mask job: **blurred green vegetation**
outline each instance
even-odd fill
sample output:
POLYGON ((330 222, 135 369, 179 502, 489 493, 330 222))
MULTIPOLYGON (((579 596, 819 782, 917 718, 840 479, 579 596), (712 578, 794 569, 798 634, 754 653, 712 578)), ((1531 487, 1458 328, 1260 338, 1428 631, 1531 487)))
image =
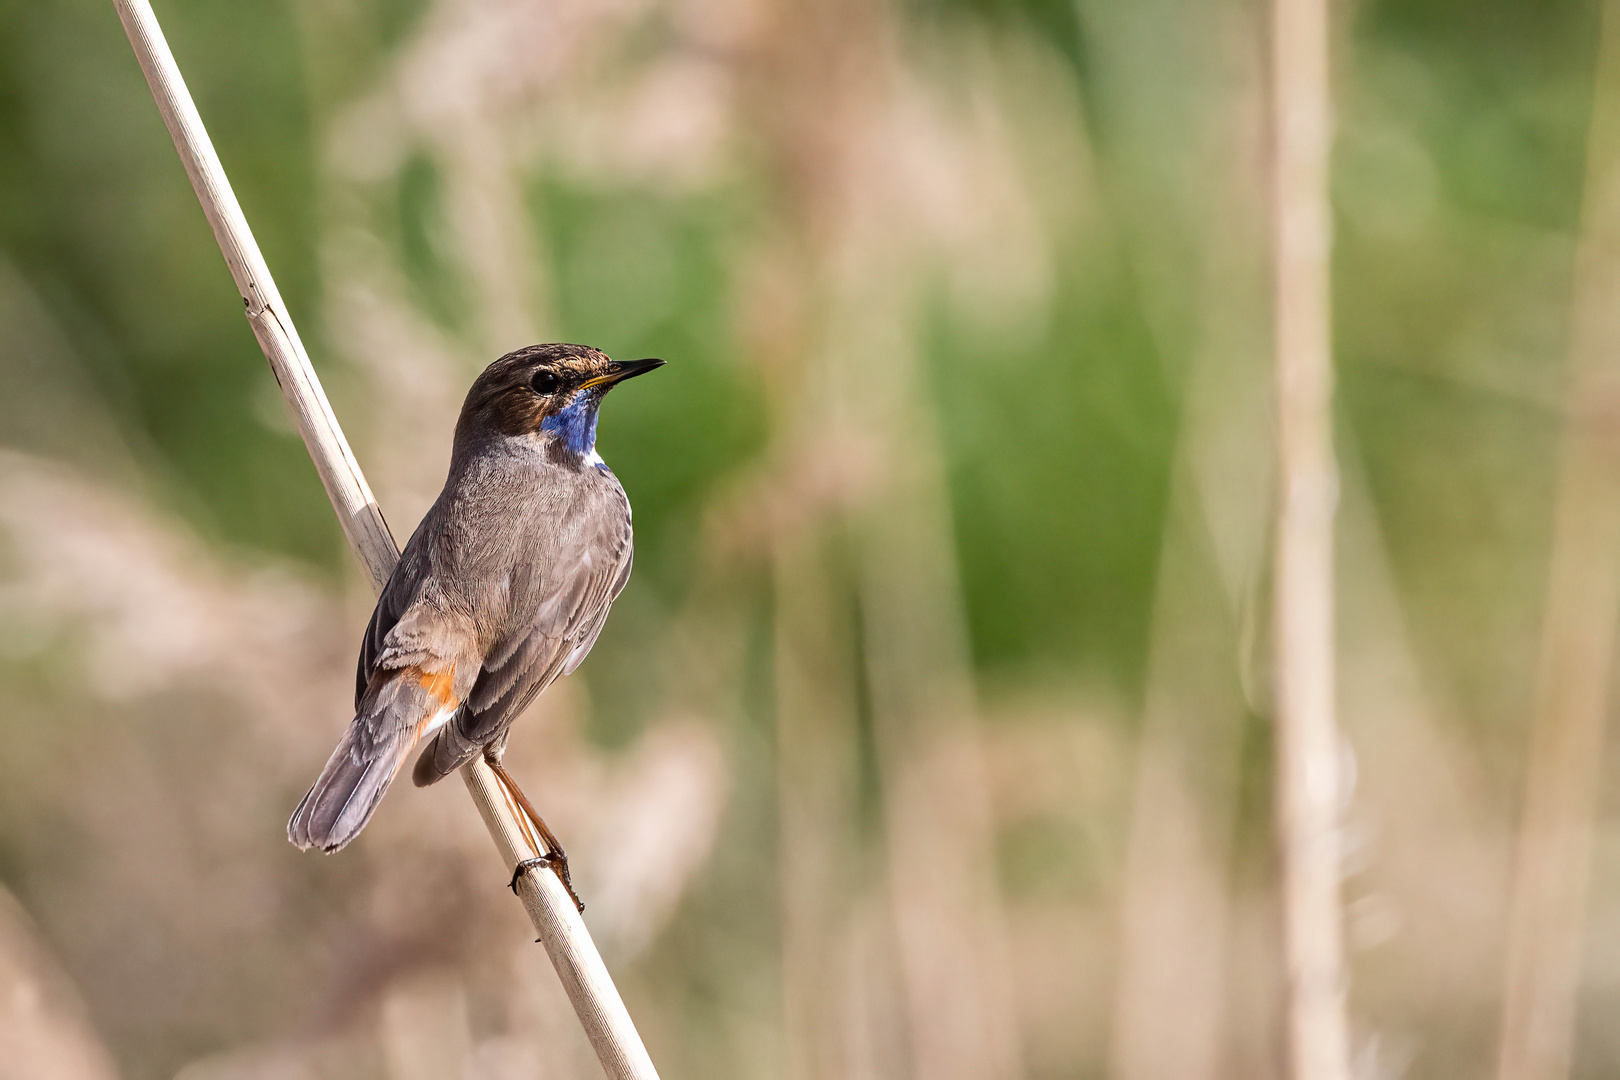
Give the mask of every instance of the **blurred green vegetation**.
MULTIPOLYGON (((1489 464, 1523 470, 1527 452, 1546 465, 1552 427, 1544 406, 1557 384, 1570 237, 1576 224, 1596 22, 1594 3, 1385 3, 1360 6, 1343 48, 1336 319, 1350 441, 1367 455, 1404 570, 1422 576, 1461 546, 1511 560, 1545 531, 1545 515, 1526 510, 1516 530, 1486 504, 1468 521, 1426 517, 1463 513, 1451 495, 1523 506, 1521 489, 1489 464), (1427 480, 1411 464, 1429 450, 1480 470, 1474 482, 1450 470, 1427 480), (1477 370, 1508 385, 1470 392, 1477 370), (1458 355, 1458 335, 1473 334, 1478 353, 1458 355), (1499 438, 1499 421, 1520 425, 1524 437, 1499 438)), ((210 238, 115 23, 101 3, 0 5, 0 243, 57 317, 165 498, 220 541, 283 553, 332 571, 346 558, 298 442, 258 420, 263 372, 210 238)), ((963 339, 942 309, 925 341, 942 414, 976 659, 984 666, 1087 666, 1126 689, 1139 682, 1177 400, 1173 359, 1155 353, 1128 253, 1079 275, 1063 269, 1096 253, 1062 250, 1045 332, 1006 343, 963 339)), ((542 177, 530 192, 556 288, 556 333, 619 353, 669 356, 681 369, 657 394, 627 395, 603 419, 618 471, 635 481, 645 577, 677 591, 693 538, 668 532, 717 481, 761 446, 760 398, 730 336, 725 246, 750 224, 747 194, 727 189, 684 200, 632 189, 605 192, 542 177)), ((353 72, 305 73, 294 6, 227 7, 180 2, 162 12, 196 98, 318 367, 334 363, 320 324, 311 85, 339 94, 353 72)), ((1106 155, 1127 106, 1086 74, 1084 22, 1061 4, 966 1, 909 6, 911 17, 1044 36, 1071 62, 1106 155)), ((401 173, 392 233, 422 304, 453 333, 469 319, 468 284, 432 250, 437 179, 431 162, 418 156, 401 173)), ((356 2, 343 10, 355 41, 384 56, 422 6, 356 2)), ((1449 601, 1506 602, 1500 588, 1444 588, 1449 601)))

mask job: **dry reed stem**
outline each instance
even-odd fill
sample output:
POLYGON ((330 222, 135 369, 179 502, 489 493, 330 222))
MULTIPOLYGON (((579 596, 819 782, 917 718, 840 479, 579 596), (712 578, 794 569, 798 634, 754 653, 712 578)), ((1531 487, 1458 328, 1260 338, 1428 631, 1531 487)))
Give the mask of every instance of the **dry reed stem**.
MULTIPOLYGON (((1144 288, 1191 291, 1148 303, 1152 312, 1195 311, 1190 344, 1172 319, 1156 319, 1155 335, 1164 356, 1189 355, 1182 386, 1177 442, 1155 578, 1144 694, 1121 886, 1119 956, 1108 1068, 1113 1080, 1205 1080, 1242 1070, 1233 1065, 1253 1045, 1238 1019, 1245 886, 1232 875, 1240 823, 1238 790, 1244 734, 1254 695, 1247 681, 1257 583, 1268 558, 1275 454, 1253 432, 1265 429, 1272 405, 1272 365, 1267 352, 1270 287, 1265 198, 1257 170, 1266 121, 1264 50, 1251 25, 1228 6, 1181 5, 1174 30, 1151 8, 1134 16, 1153 25, 1156 45, 1184 31, 1217 63, 1194 66, 1177 93, 1204 139, 1182 166, 1201 181, 1153 189, 1145 201, 1183 226, 1176 232, 1200 270, 1188 279, 1144 277, 1144 288)), ((1163 113, 1135 120, 1145 129, 1163 113)))
POLYGON ((1231 644, 1238 636, 1236 615, 1221 587, 1207 527, 1184 459, 1175 469, 1169 514, 1157 569, 1147 684, 1133 786, 1120 906, 1120 963, 1115 993, 1109 1075, 1117 1080, 1209 1080, 1222 1075, 1223 1031, 1232 996, 1229 980, 1233 905, 1228 878, 1236 814, 1236 792, 1245 707, 1231 644))
POLYGON ((783 1013, 789 1080, 827 1080, 860 1072, 844 1040, 847 1004, 845 941, 858 899, 850 885, 862 879, 855 808, 858 804, 859 748, 857 688, 848 628, 852 620, 846 582, 833 563, 836 553, 831 529, 823 525, 776 536, 773 553, 778 813, 783 1013))
MULTIPOLYGON (((114 0, 118 14, 246 307, 247 317, 272 369, 353 550, 378 591, 384 586, 398 557, 398 549, 322 390, 147 0, 114 0)), ((615 1080, 656 1080, 657 1073, 582 920, 558 878, 552 873, 531 871, 523 875, 520 895, 607 1075, 615 1080)), ((463 778, 509 869, 542 852, 520 811, 481 758, 462 768, 463 778)))
POLYGON ((1271 30, 1274 141, 1274 282, 1279 481, 1274 608, 1277 739, 1278 827, 1281 857, 1290 1075, 1297 1080, 1349 1080, 1343 944, 1338 730, 1335 722, 1333 536, 1337 478, 1331 439, 1330 228, 1327 187, 1331 127, 1328 80, 1328 22, 1325 0, 1273 0, 1271 30))
POLYGON ((1569 1072, 1579 974, 1580 949, 1617 612, 1620 604, 1620 458, 1616 442, 1620 403, 1620 321, 1614 301, 1620 292, 1620 69, 1615 53, 1616 3, 1605 4, 1589 139, 1582 226, 1576 261, 1567 415, 1554 514, 1554 533, 1531 730, 1526 782, 1508 920, 1508 947, 1499 1063, 1499 1080, 1557 1080, 1569 1072))

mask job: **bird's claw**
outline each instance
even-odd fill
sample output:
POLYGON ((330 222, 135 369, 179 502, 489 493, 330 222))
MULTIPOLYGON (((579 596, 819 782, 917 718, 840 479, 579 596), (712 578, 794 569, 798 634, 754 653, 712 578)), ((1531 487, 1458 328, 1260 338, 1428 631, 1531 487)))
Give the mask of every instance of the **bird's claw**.
POLYGON ((519 861, 516 865, 508 887, 516 894, 519 879, 530 869, 549 868, 555 873, 570 898, 574 902, 579 913, 583 913, 585 907, 572 886, 566 854, 559 850, 519 861))
POLYGON ((549 855, 543 855, 539 857, 524 859, 516 864, 508 887, 517 895, 517 883, 526 871, 530 869, 553 867, 555 861, 554 857, 549 855))

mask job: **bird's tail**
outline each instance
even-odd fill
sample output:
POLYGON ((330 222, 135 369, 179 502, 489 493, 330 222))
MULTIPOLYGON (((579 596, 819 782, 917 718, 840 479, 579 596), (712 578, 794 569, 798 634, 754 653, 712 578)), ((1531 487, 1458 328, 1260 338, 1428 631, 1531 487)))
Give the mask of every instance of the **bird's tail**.
POLYGON ((365 826, 397 773, 424 733, 452 715, 456 704, 448 699, 448 676, 425 675, 412 667, 371 684, 363 698, 360 710, 313 785, 293 813, 288 825, 288 839, 299 848, 335 852, 349 843, 365 826))
POLYGON ((359 751, 353 724, 327 762, 319 777, 293 813, 288 825, 288 839, 301 849, 318 848, 326 852, 339 850, 353 839, 366 824, 401 765, 416 743, 415 738, 394 740, 392 746, 374 748, 383 752, 368 755, 359 751))

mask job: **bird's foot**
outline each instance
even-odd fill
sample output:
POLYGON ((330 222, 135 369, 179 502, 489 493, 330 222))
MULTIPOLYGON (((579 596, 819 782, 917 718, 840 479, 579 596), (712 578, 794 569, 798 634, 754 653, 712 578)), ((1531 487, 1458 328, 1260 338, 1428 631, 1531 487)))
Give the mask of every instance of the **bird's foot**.
POLYGON ((537 845, 542 852, 540 856, 520 861, 514 871, 511 887, 515 894, 517 881, 528 868, 547 867, 554 871, 580 913, 584 912, 584 905, 572 886, 567 857, 561 845, 525 795, 501 763, 500 755, 486 750, 485 757, 486 763, 534 828, 537 845))
POLYGON ((544 868, 553 870, 579 912, 583 913, 584 905, 572 886, 566 854, 559 847, 556 851, 545 853, 539 856, 522 860, 515 866, 509 887, 516 895, 518 881, 528 870, 544 868))

